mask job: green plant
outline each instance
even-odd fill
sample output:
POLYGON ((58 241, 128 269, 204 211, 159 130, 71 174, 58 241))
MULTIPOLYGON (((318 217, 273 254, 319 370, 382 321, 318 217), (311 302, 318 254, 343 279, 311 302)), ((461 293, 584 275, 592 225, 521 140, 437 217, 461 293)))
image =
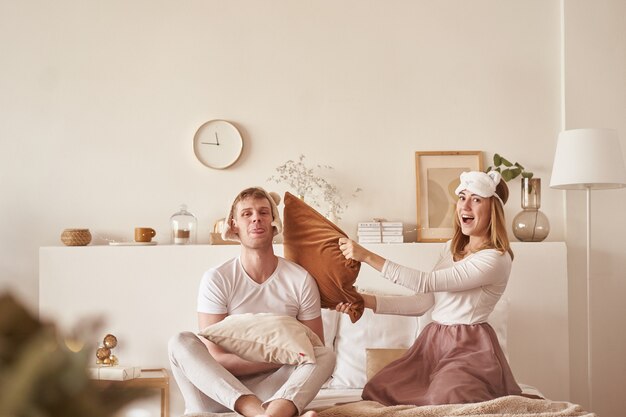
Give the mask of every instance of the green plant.
POLYGON ((521 175, 522 178, 532 178, 534 174, 530 171, 526 171, 524 167, 520 164, 518 162, 512 163, 508 160, 497 153, 495 153, 493 159, 493 165, 488 168, 486 172, 492 171, 496 171, 501 173, 503 179, 507 182, 521 175))
POLYGON ((83 340, 94 340, 90 333, 95 323, 87 324, 85 328, 80 328, 73 334, 61 335, 52 323, 43 322, 21 305, 17 300, 7 293, 0 293, 0 417, 109 417, 125 405, 138 398, 146 396, 150 393, 142 389, 130 389, 120 390, 112 386, 101 388, 97 387, 89 377, 87 370, 88 363, 93 363, 95 348, 83 340))

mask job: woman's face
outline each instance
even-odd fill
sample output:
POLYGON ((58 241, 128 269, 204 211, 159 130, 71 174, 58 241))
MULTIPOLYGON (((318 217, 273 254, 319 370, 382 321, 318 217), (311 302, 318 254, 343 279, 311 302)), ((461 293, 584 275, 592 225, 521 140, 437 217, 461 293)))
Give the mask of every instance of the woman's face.
POLYGON ((465 190, 459 194, 457 202, 456 210, 462 233, 467 236, 482 237, 488 236, 489 232, 489 227, 491 215, 490 198, 484 198, 465 190))

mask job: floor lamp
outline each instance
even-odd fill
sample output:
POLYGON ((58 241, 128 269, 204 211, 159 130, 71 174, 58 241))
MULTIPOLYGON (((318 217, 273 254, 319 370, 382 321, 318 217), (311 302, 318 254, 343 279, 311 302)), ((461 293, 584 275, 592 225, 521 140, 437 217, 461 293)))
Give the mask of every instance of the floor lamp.
POLYGON ((551 188, 567 190, 586 190, 587 200, 586 248, 587 320, 587 385, 589 406, 591 410, 592 404, 592 331, 591 308, 591 285, 590 281, 591 261, 591 190, 609 189, 626 187, 626 170, 617 131, 610 129, 597 129, 581 129, 567 130, 560 133, 558 138, 550 184, 551 188))

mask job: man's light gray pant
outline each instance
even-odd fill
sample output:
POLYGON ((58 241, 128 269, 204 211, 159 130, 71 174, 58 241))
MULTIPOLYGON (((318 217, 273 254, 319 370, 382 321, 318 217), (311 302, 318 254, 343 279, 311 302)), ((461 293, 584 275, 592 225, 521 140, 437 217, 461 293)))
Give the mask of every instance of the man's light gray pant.
POLYGON ((332 374, 335 364, 335 355, 331 348, 323 347, 314 347, 316 364, 284 365, 277 370, 247 377, 235 377, 214 359, 198 336, 191 332, 181 332, 169 340, 169 355, 172 372, 185 400, 185 413, 202 412, 228 412, 234 410, 234 404, 241 395, 255 395, 265 404, 277 399, 289 400, 296 406, 299 415, 315 396, 324 383, 332 374))

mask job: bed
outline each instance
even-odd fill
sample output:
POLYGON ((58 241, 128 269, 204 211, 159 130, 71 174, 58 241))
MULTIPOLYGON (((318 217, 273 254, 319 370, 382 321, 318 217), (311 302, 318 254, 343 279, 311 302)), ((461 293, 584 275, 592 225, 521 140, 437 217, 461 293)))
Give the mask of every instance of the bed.
MULTIPOLYGON (((168 368, 167 339, 180 330, 197 330, 195 304, 198 282, 204 270, 239 254, 238 246, 186 245, 158 245, 151 247, 124 247, 90 246, 78 248, 60 246, 40 248, 40 312, 43 317, 49 317, 70 330, 79 317, 99 315, 107 320, 103 332, 115 334, 120 342, 118 356, 124 364, 146 368, 168 368), (94 291, 94 284, 105 281, 112 292, 94 291), (147 299, 155 308, 137 309, 147 299), (153 327, 145 323, 159 323, 153 327)), ((517 243, 512 245, 516 256, 505 296, 491 320, 506 350, 517 381, 536 387, 553 401, 569 401, 569 350, 566 255, 565 245, 561 242, 517 243)), ((347 317, 325 318, 326 342, 332 344, 338 355, 338 364, 332 379, 310 406, 329 414, 336 404, 358 399, 365 380, 366 348, 407 348, 430 317, 414 318, 400 317, 398 323, 389 322, 391 316, 377 316, 373 322, 366 316, 353 325, 347 317)), ((408 243, 404 244, 368 244, 373 251, 404 264, 427 268, 435 261, 441 244, 408 243)), ((402 290, 392 287, 371 268, 363 266, 356 284, 363 289, 388 293, 402 290)), ((171 416, 181 416, 184 408, 178 389, 172 379, 171 416)), ((139 403, 126 411, 128 416, 141 412, 155 413, 152 402, 139 403)), ((282 254, 282 245, 275 245, 276 254, 282 254)))

